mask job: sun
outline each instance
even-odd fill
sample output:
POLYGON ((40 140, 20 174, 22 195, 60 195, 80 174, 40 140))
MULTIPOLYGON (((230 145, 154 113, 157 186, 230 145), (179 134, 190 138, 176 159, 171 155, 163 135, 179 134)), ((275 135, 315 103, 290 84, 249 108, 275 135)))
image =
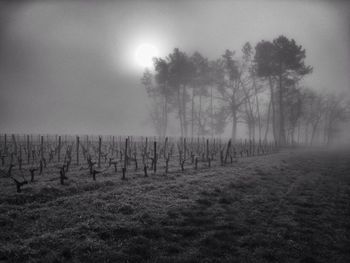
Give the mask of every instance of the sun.
POLYGON ((135 60, 138 66, 145 68, 149 68, 153 66, 153 58, 158 56, 159 54, 158 49, 153 45, 148 43, 144 43, 140 45, 139 45, 135 51, 135 60))

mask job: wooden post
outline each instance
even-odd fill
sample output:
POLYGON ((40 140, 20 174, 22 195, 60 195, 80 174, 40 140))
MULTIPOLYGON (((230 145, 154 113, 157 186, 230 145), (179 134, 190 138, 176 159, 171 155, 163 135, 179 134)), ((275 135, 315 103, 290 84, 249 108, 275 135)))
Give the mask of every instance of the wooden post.
POLYGON ((253 138, 253 156, 256 155, 256 145, 255 138, 253 138))
POLYGON ((125 174, 126 174, 128 157, 127 153, 128 149, 128 138, 126 138, 125 142, 124 157, 124 167, 122 169, 123 176, 122 179, 125 179, 125 174))
POLYGON ((214 137, 213 146, 214 151, 216 151, 215 139, 214 137))
POLYGON ((12 134, 12 142, 14 146, 14 152, 17 156, 17 144, 16 139, 14 134, 12 134))
POLYGON ((98 153, 98 168, 102 167, 101 166, 101 150, 102 140, 101 136, 99 136, 99 140, 98 153))
POLYGON ((184 141, 184 161, 186 158, 186 139, 185 137, 183 143, 184 141))
POLYGON ((166 154, 167 147, 168 137, 165 138, 164 149, 164 157, 166 154))
POLYGON ((30 144, 29 135, 27 135, 27 163, 30 164, 30 152, 31 148, 30 150, 30 144))
POLYGON ((4 146, 5 156, 7 153, 7 136, 8 135, 4 134, 4 146))
POLYGON ((200 150, 200 139, 201 138, 197 137, 197 148, 196 146, 197 156, 199 154, 200 150))
POLYGON ((115 140, 113 135, 112 137, 112 157, 113 159, 115 148, 115 140))
POLYGON ((59 136, 58 139, 58 162, 60 162, 60 158, 61 146, 61 136, 59 136))
POLYGON ((252 156, 252 141, 253 140, 249 139, 249 156, 252 156))
POLYGON ((43 152, 44 148, 43 146, 44 142, 43 143, 44 138, 45 137, 41 136, 40 150, 41 156, 41 160, 43 160, 44 156, 43 152))
POLYGON ((206 142, 206 160, 210 159, 209 158, 209 139, 207 139, 206 142))
POLYGON ((230 139, 227 146, 226 151, 224 163, 225 162, 226 164, 228 156, 231 146, 231 139, 230 139))
POLYGON ((127 161, 128 157, 128 144, 129 140, 127 137, 125 140, 124 158, 124 165, 125 169, 127 168, 128 160, 127 161))
POLYGON ((77 136, 76 139, 76 151, 77 165, 79 165, 79 136, 77 136))
POLYGON ((148 147, 148 137, 146 137, 145 147, 145 151, 147 155, 148 147))
POLYGON ((18 159, 19 165, 19 169, 22 170, 22 146, 20 143, 19 148, 19 161, 18 159))
POLYGON ((154 169, 154 173, 156 173, 157 159, 157 143, 158 142, 154 141, 154 163, 153 167, 154 169))

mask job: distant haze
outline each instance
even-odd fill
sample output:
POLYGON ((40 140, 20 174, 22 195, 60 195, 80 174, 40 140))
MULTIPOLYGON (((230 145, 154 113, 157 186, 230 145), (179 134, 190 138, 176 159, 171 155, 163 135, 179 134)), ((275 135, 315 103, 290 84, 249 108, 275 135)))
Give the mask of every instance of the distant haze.
POLYGON ((140 82, 143 70, 134 62, 134 53, 138 45, 150 42, 158 48, 161 56, 165 56, 177 47, 191 55, 195 49, 212 60, 222 55, 225 49, 234 49, 239 56, 243 44, 248 41, 254 46, 260 40, 271 40, 282 34, 295 40, 306 49, 306 63, 314 67, 314 72, 306 78, 304 84, 318 90, 325 90, 339 92, 349 95, 350 85, 350 5, 345 1, 262 1, 118 1, 4 1, 0 2, 0 132, 17 133, 127 134, 145 135, 153 133, 148 111, 148 99, 144 88, 140 82))

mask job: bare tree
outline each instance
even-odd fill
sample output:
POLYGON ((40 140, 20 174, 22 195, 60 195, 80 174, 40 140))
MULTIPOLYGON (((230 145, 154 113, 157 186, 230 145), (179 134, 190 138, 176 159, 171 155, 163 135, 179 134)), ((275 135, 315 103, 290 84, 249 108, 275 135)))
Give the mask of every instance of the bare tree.
POLYGON ((256 68, 255 64, 253 60, 253 49, 248 41, 242 48, 243 56, 241 68, 241 82, 246 99, 244 105, 245 109, 243 117, 247 124, 248 129, 249 139, 254 140, 256 132, 255 133, 255 128, 258 127, 258 132, 259 140, 261 140, 262 130, 262 125, 260 108, 261 108, 260 104, 259 95, 264 89, 264 85, 259 85, 258 80, 256 76, 256 68))
POLYGON ((226 50, 221 59, 217 61, 216 77, 216 81, 217 89, 219 94, 218 98, 223 102, 222 109, 221 108, 222 114, 226 114, 225 118, 232 118, 232 128, 231 135, 232 143, 236 141, 238 118, 239 111, 246 100, 246 95, 243 89, 243 85, 241 78, 241 73, 238 62, 239 61, 233 60, 234 52, 229 50, 226 50))
POLYGON ((165 135, 162 133, 167 129, 163 126, 165 125, 163 117, 164 112, 162 110, 162 106, 161 108, 162 103, 162 99, 160 95, 161 94, 158 88, 154 85, 152 73, 148 70, 146 69, 141 80, 142 83, 145 87, 148 95, 151 99, 150 111, 150 115, 153 125, 154 128, 157 135, 161 136, 165 135))
POLYGON ((190 57, 193 68, 193 74, 191 83, 192 87, 192 96, 191 100, 192 104, 191 109, 191 135, 193 138, 195 129, 195 124, 197 127, 197 136, 205 135, 207 132, 205 126, 205 116, 203 116, 203 97, 209 96, 208 89, 210 82, 210 71, 208 59, 203 57, 199 52, 196 52, 190 57), (199 100, 197 110, 196 112, 195 107, 195 97, 198 97, 199 100))
POLYGON ((188 130, 187 104, 189 101, 189 97, 188 90, 191 79, 193 75, 193 66, 188 57, 185 53, 176 48, 175 47, 173 53, 169 54, 167 59, 169 66, 169 79, 168 83, 173 90, 174 94, 176 94, 176 99, 172 102, 174 102, 174 106, 178 109, 178 115, 180 126, 181 136, 187 136, 188 130))
POLYGON ((350 115, 350 103, 346 101, 343 96, 338 95, 327 95, 325 105, 325 116, 324 137, 326 145, 330 145, 339 131, 339 126, 341 122, 344 122, 349 119, 350 115))

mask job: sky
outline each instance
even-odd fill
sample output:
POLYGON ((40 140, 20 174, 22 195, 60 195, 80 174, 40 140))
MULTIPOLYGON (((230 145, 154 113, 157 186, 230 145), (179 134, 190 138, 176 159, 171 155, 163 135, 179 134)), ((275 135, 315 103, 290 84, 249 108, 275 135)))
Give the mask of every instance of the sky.
POLYGON ((262 40, 272 40, 282 34, 295 40, 306 49, 306 63, 314 67, 314 72, 303 81, 305 85, 317 90, 325 90, 329 92, 341 92, 348 96, 350 91, 350 5, 345 1, 280 1, 275 0, 241 1, 146 1, 31 1, 0 1, 0 132, 13 133, 21 133, 151 135, 153 131, 148 112, 148 97, 140 81, 143 69, 135 60, 135 53, 139 46, 145 43, 149 43, 157 48, 159 56, 167 56, 176 46, 189 54, 197 50, 211 59, 219 58, 228 49, 239 51, 245 42, 249 41, 253 45, 262 40))

